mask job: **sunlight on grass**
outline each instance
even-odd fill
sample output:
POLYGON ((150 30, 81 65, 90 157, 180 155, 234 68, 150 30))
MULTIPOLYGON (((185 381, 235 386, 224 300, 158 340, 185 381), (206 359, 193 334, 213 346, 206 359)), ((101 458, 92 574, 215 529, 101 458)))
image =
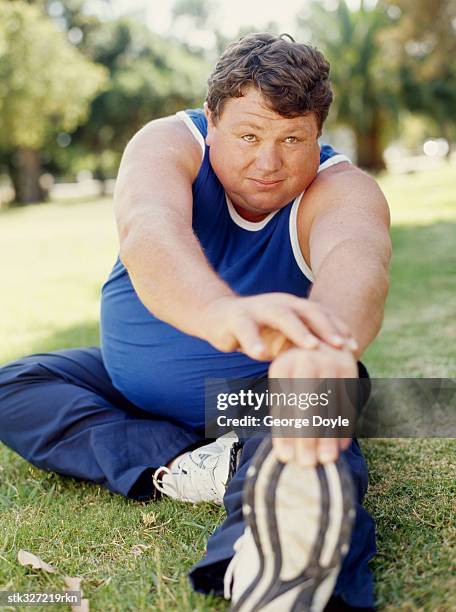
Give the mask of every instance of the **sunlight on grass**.
POLYGON ((447 220, 456 220, 456 196, 454 186, 454 177, 456 170, 456 164, 448 163, 441 167, 424 172, 405 175, 386 175, 380 178, 380 184, 390 204, 392 221, 393 225, 424 225, 447 220))
POLYGON ((0 360, 5 361, 24 353, 80 345, 98 343, 99 291, 115 260, 117 251, 117 238, 111 204, 108 199, 96 202, 73 204, 47 204, 4 212, 0 216, 0 255, 3 262, 1 277, 4 290, 2 298, 2 316, 0 320, 0 360))
POLYGON ((390 292, 387 303, 383 328, 378 338, 365 353, 364 359, 369 366, 372 376, 422 376, 436 377, 453 376, 456 369, 456 323, 454 303, 456 292, 456 196, 454 190, 454 174, 456 166, 449 164, 442 168, 414 175, 398 176, 384 176, 380 182, 390 204, 393 223, 392 231, 393 251, 390 292))

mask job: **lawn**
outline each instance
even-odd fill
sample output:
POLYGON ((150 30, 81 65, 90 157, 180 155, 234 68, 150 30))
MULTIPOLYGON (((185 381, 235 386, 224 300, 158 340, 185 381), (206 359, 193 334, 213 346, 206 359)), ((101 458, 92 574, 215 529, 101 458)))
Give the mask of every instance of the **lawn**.
MULTIPOLYGON (((80 576, 92 610, 225 610, 226 603, 194 594, 187 583, 186 571, 202 554, 207 536, 222 518, 222 510, 208 506, 191 507, 165 500, 155 504, 132 502, 94 486, 40 471, 4 447, 0 447, 0 590, 62 591, 62 575, 80 576), (59 574, 47 574, 18 565, 17 553, 22 547, 58 567, 59 574)), ((0 364, 28 353, 98 343, 99 290, 116 257, 116 234, 109 200, 86 203, 55 203, 0 212, 1 302, 0 333, 0 364)), ((408 176, 386 176, 380 181, 392 207, 394 254, 391 289, 382 332, 363 358, 372 376, 454 377, 456 370, 456 199, 454 195, 454 165, 408 176)), ((371 485, 367 503, 377 522, 379 551, 373 565, 376 577, 377 601, 380 610, 423 610, 437 612, 456 610, 456 515, 455 440, 365 440, 361 443, 369 461, 371 485)), ((53 609, 69 609, 58 604, 53 609)))

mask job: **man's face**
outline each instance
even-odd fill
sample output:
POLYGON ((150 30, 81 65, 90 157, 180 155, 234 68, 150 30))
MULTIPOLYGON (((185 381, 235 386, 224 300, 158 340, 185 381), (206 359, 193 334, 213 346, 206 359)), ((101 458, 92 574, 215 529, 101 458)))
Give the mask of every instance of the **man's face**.
POLYGON ((271 212, 282 208, 306 188, 316 176, 319 164, 318 125, 314 113, 293 118, 286 118, 269 109, 261 93, 255 87, 250 87, 243 97, 228 99, 218 120, 214 124, 210 112, 205 104, 205 111, 208 122, 207 143, 210 147, 210 159, 212 167, 234 205, 244 218, 254 221, 259 220, 271 212))

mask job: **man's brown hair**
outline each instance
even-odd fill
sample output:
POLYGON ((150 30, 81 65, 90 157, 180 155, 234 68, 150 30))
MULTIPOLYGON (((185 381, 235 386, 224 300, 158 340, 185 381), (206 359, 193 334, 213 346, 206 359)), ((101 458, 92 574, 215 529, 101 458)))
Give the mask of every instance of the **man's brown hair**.
POLYGON ((254 33, 246 36, 228 46, 221 56, 208 80, 208 90, 206 101, 215 121, 220 117, 227 99, 243 96, 247 87, 252 85, 260 91, 272 110, 285 117, 294 117, 314 112, 316 117, 320 132, 327 115, 333 98, 329 76, 329 64, 318 50, 308 45, 295 42, 291 36, 284 34, 278 36, 268 33, 254 33))

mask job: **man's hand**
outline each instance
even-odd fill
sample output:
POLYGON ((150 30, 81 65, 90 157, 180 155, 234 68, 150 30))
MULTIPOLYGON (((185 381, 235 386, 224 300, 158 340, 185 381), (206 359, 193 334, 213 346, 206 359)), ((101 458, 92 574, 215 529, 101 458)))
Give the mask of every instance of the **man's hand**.
MULTIPOLYGON (((281 354, 272 362, 269 371, 269 378, 284 378, 288 379, 297 378, 308 378, 312 379, 323 378, 358 378, 358 372, 357 363, 354 357, 349 351, 334 349, 327 345, 320 345, 317 350, 306 350, 298 348, 292 348, 281 354)), ((279 438, 273 436, 273 447, 278 458, 284 462, 292 461, 304 466, 313 466, 317 463, 325 463, 337 460, 339 453, 351 444, 351 438, 279 438)))
POLYGON ((200 322, 201 330, 200 335, 218 349, 225 352, 240 350, 256 360, 272 360, 279 351, 275 351, 264 335, 265 328, 279 332, 292 345, 312 351, 320 346, 321 341, 338 349, 345 348, 352 351, 357 351, 357 344, 347 325, 329 310, 317 303, 285 293, 268 293, 250 297, 228 296, 213 300, 201 314, 200 322))

